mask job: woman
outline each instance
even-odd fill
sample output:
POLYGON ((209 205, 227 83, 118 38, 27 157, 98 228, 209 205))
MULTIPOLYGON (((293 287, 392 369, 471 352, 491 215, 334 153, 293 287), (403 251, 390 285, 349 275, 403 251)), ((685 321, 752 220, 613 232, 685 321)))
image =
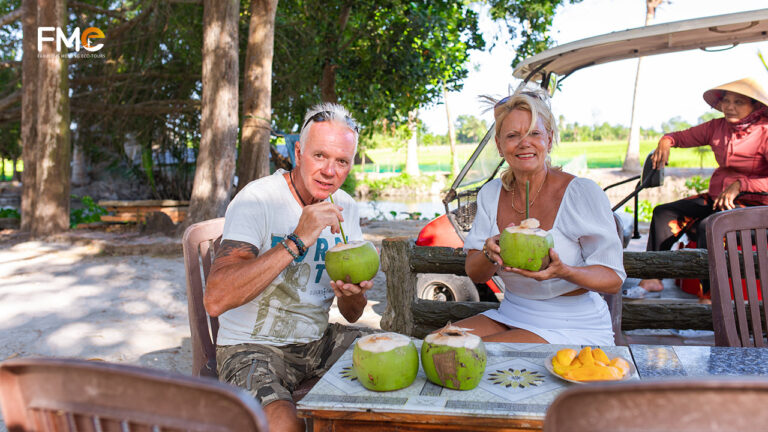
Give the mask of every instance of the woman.
MULTIPOLYGON (((698 241, 699 247, 703 247, 704 229, 698 229, 701 220, 718 211, 750 206, 768 205, 768 195, 760 195, 768 190, 768 111, 768 94, 753 78, 744 78, 706 91, 703 96, 705 101, 715 109, 722 112, 724 116, 685 130, 668 134, 662 137, 652 157, 654 168, 665 165, 668 160, 671 147, 685 147, 711 146, 718 165, 711 178, 708 192, 658 206, 654 209, 647 246, 648 251, 670 250, 683 234, 698 241)), ((656 279, 640 281, 640 286, 646 291, 659 291, 663 289, 661 281, 656 279)))
POLYGON ((525 91, 503 99, 494 106, 496 148, 510 166, 499 179, 492 180, 482 187, 477 196, 477 213, 472 229, 465 241, 467 275, 475 282, 487 281, 494 274, 500 274, 506 285, 505 297, 499 308, 461 321, 455 325, 467 328, 487 341, 573 344, 614 345, 610 315, 606 303, 598 293, 617 293, 625 276, 622 259, 622 246, 617 235, 609 201, 598 185, 591 180, 575 177, 550 166, 549 154, 557 138, 556 123, 545 94, 525 91), (542 228, 551 231, 555 247, 549 251, 551 262, 545 269, 535 272, 503 266, 499 243, 499 233, 507 226, 520 224, 525 217, 525 182, 530 184, 530 217, 538 219, 542 228))

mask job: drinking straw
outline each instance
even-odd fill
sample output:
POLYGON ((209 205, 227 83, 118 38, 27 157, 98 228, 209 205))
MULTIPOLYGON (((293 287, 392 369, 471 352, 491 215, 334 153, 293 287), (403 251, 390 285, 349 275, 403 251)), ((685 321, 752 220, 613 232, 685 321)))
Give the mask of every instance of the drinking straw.
MULTIPOLYGON (((343 244, 347 244, 347 242, 342 226, 340 219, 339 221, 339 228, 341 232, 343 242, 345 243, 343 244)), ((333 199, 332 195, 329 195, 330 200, 332 204, 335 204, 333 200, 333 199)))
POLYGON ((525 211, 525 218, 528 219, 529 217, 529 207, 530 209, 529 202, 529 185, 530 185, 529 181, 525 181, 525 206, 526 204, 525 211))

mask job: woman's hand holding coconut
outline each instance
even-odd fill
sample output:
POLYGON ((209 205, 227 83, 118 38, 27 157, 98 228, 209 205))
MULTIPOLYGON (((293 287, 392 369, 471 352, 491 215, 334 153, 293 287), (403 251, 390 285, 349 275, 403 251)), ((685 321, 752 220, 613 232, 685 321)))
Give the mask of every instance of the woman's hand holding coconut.
POLYGON ((509 167, 500 177, 485 184, 477 195, 477 212, 473 227, 465 241, 467 275, 478 284, 498 274, 505 282, 505 297, 499 308, 458 322, 457 326, 470 329, 485 341, 607 345, 613 345, 613 331, 607 305, 598 293, 617 294, 626 275, 623 268, 622 249, 608 199, 598 185, 587 179, 581 179, 550 166, 549 153, 557 139, 556 122, 548 103, 548 96, 542 91, 533 92, 525 90, 503 99, 494 105, 497 149, 509 167))

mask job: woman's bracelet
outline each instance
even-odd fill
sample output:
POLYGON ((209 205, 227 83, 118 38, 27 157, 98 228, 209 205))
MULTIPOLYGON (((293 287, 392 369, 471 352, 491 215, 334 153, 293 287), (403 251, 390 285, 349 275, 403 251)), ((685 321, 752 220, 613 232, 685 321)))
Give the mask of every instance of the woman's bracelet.
POLYGON ((303 242, 295 233, 291 233, 286 237, 290 240, 295 244, 298 250, 298 256, 304 256, 308 250, 303 242))
POLYGON ((484 243, 482 250, 482 251, 484 255, 487 259, 490 262, 494 265, 497 266, 498 264, 490 255, 487 249, 487 245, 485 244, 484 243))
POLYGON ((298 259, 299 257, 290 247, 287 243, 285 239, 281 239, 280 243, 290 254, 293 258, 294 259, 298 259))

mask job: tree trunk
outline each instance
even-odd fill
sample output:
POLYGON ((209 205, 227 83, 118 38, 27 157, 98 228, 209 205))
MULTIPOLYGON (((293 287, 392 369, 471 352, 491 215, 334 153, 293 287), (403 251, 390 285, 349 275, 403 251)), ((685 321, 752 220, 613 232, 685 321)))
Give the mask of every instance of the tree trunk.
POLYGON ((417 152, 418 136, 417 126, 418 120, 417 115, 419 111, 415 110, 410 113, 409 112, 408 127, 411 133, 411 136, 407 143, 406 160, 406 165, 405 170, 408 175, 413 176, 417 176, 420 174, 419 169, 417 152))
POLYGON ((335 72, 338 67, 337 65, 333 65, 330 60, 326 59, 323 65, 321 81, 321 98, 323 102, 337 103, 338 99, 335 87, 335 72))
POLYGON ((454 178, 458 172, 458 165, 456 151, 456 144, 455 131, 451 115, 448 101, 447 92, 443 82, 443 94, 444 100, 447 119, 449 144, 450 144, 451 165, 450 169, 451 177, 454 178))
MULTIPOLYGON (((36 177, 36 187, 32 233, 33 237, 45 236, 65 231, 69 228, 70 190, 70 129, 67 62, 56 50, 56 44, 52 42, 42 44, 38 74, 37 115, 38 151, 36 177)), ((66 0, 38 0, 38 26, 44 26, 66 28, 66 0)))
POLYGON ((234 175, 238 129, 238 28, 239 0, 205 0, 204 5, 202 68, 201 139, 189 209, 188 218, 184 221, 185 226, 194 223, 223 216, 229 203, 234 175))
POLYGON ((23 11, 22 21, 23 39, 22 80, 22 103, 21 124, 22 158, 24 165, 22 174, 21 213, 20 230, 25 231, 31 231, 34 219, 34 211, 36 183, 37 113, 37 91, 38 67, 39 61, 37 57, 37 0, 23 0, 21 7, 23 11))
POLYGON ((348 2, 343 5, 338 18, 336 39, 329 37, 326 43, 326 50, 330 53, 329 57, 324 60, 322 71, 320 86, 322 102, 338 103, 338 98, 335 85, 336 72, 338 65, 334 64, 332 58, 335 56, 341 55, 339 45, 341 41, 343 33, 348 23, 353 2, 348 2))
POLYGON ((83 146, 77 142, 76 138, 73 147, 72 165, 71 182, 72 186, 82 186, 88 183, 87 168, 87 163, 83 146))
POLYGON ((641 168, 639 159, 640 145, 639 121, 637 114, 640 94, 639 94, 642 60, 642 56, 637 62, 636 77, 634 87, 629 140, 624 162, 621 170, 627 172, 639 172, 641 168))
POLYGON ((252 0, 250 10, 251 15, 244 75, 243 108, 243 122, 239 161, 237 167, 238 191, 251 181, 269 175, 269 153, 271 126, 271 107, 272 65, 274 49, 274 35, 275 17, 278 0, 252 0))
MULTIPOLYGON (((640 57, 637 64, 636 77, 634 88, 629 141, 622 170, 629 172, 639 172, 641 167, 639 154, 640 148, 639 120, 638 119, 640 91, 641 71, 642 57, 640 57)), ((645 26, 650 25, 654 19, 656 9, 664 0, 646 0, 646 9, 645 26)))

